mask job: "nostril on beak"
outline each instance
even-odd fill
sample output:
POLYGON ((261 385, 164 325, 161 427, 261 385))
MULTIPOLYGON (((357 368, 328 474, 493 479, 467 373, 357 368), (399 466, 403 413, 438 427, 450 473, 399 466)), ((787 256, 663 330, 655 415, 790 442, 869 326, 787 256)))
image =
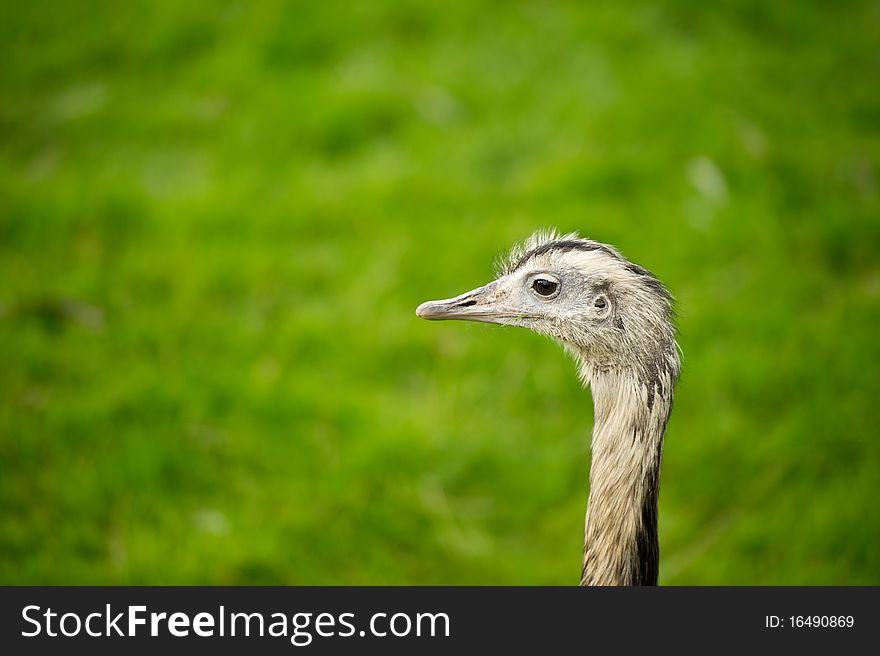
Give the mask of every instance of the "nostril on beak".
POLYGON ((457 307, 468 307, 476 305, 476 301, 474 300, 471 300, 457 304, 457 307))

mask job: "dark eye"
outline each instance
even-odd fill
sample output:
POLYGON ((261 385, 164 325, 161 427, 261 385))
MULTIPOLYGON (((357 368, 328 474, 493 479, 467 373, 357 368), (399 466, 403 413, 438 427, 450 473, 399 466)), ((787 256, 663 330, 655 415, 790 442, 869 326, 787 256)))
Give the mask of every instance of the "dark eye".
POLYGON ((533 283, 532 287, 537 294, 544 296, 550 296, 558 289, 558 283, 542 278, 537 278, 533 283))
POLYGON ((598 297, 594 302, 594 306, 601 309, 606 307, 607 303, 604 297, 598 297))

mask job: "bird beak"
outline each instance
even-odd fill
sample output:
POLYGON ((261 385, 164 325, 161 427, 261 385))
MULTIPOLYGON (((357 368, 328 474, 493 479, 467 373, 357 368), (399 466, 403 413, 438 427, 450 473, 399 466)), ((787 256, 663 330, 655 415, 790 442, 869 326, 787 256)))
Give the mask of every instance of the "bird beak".
POLYGON ((416 311, 417 316, 427 320, 460 320, 490 323, 506 323, 515 316, 512 312, 499 305, 497 295, 497 283, 493 282, 484 286, 465 293, 453 298, 426 302, 419 305, 416 311))

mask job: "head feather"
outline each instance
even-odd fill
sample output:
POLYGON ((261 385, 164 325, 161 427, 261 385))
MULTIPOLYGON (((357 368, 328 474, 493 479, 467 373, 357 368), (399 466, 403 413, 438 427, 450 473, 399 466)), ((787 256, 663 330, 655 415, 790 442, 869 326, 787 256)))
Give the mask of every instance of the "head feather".
POLYGON ((577 241, 581 240, 577 231, 561 235, 555 227, 537 230, 525 240, 514 245, 507 254, 498 259, 495 265, 496 276, 500 277, 512 273, 523 261, 528 255, 554 242, 567 241, 577 241))
POLYGON ((496 277, 500 277, 511 274, 533 257, 555 250, 567 251, 571 250, 594 251, 601 251, 619 261, 624 268, 638 278, 639 282, 663 300, 667 316, 670 320, 674 319, 673 297, 666 288, 651 271, 628 260, 614 247, 604 243, 581 237, 575 232, 562 234, 553 227, 537 230, 524 241, 514 245, 507 255, 496 261, 495 268, 496 277))

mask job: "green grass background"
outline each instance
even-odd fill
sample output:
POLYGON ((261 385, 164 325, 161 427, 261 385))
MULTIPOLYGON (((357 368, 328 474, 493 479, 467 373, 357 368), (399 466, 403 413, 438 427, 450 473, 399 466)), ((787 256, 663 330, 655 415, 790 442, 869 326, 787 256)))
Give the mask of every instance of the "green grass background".
POLYGON ((422 322, 413 315, 419 301, 456 294, 490 279, 493 258, 537 227, 553 225, 614 244, 663 279, 678 297, 684 369, 668 434, 661 499, 661 584, 880 584, 880 309, 880 4, 876 2, 460 2, 4 2, 0 8, 0 584, 572 584, 578 582, 592 419, 589 393, 579 388, 573 364, 555 344, 522 330, 422 322))

